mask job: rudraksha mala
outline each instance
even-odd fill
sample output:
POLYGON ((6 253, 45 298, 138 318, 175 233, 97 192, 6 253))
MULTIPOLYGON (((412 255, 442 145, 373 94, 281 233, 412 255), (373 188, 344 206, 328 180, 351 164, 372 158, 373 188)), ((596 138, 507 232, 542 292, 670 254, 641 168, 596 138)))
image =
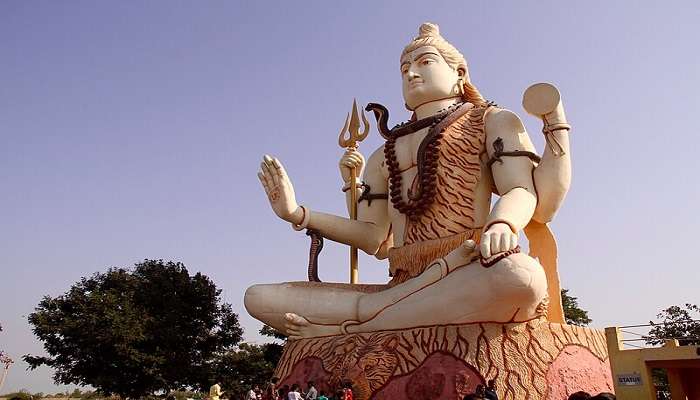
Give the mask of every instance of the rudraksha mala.
POLYGON ((413 219, 418 218, 433 201, 437 190, 437 167, 441 142, 445 133, 436 131, 437 124, 463 104, 457 103, 433 116, 407 124, 406 123, 398 125, 391 130, 391 134, 385 143, 384 152, 389 175, 389 192, 391 200, 395 209, 413 219), (419 146, 417 157, 417 169, 418 185, 415 193, 408 192, 409 202, 405 202, 402 197, 402 180, 400 168, 395 153, 395 143, 398 138, 415 132, 426 127, 430 126, 428 133, 419 146))

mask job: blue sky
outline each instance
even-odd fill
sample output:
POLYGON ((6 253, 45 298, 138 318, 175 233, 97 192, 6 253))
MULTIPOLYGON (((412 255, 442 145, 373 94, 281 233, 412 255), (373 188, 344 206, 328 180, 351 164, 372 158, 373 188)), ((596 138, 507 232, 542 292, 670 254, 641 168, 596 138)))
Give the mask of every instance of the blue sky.
MULTIPOLYGON (((467 56, 472 80, 486 97, 520 114, 540 152, 543 144, 539 122, 525 114, 520 104, 523 91, 533 82, 548 81, 558 85, 572 126, 573 187, 552 228, 559 239, 561 283, 575 294, 599 327, 645 322, 667 305, 699 301, 697 249, 698 199, 697 113, 700 108, 700 54, 698 50, 700 7, 697 2, 576 2, 530 1, 508 2, 330 2, 208 1, 91 2, 0 1, 0 319, 6 331, 0 334, 0 347, 15 357, 42 351, 25 319, 44 295, 59 295, 81 277, 115 266, 128 266, 147 258, 172 259, 210 276, 223 290, 223 297, 238 310, 249 341, 260 341, 258 324, 241 307, 244 288, 254 283, 304 279, 309 239, 272 215, 254 172, 265 152, 281 158, 294 182, 299 200, 316 210, 345 213, 337 162, 342 153, 336 138, 355 96, 360 103, 375 101, 389 106, 393 123, 409 117, 402 105, 398 56, 424 20, 438 23, 444 36, 467 56)), ((23 388, 35 391, 56 392, 47 369, 28 372, 20 361, 10 371, 3 392, 23 388)), ((321 277, 326 280, 347 280, 347 248, 328 244, 321 256, 321 277)), ((360 269, 361 282, 385 282, 387 265, 362 255, 360 269)), ((382 143, 375 131, 359 148, 367 154, 382 143)))

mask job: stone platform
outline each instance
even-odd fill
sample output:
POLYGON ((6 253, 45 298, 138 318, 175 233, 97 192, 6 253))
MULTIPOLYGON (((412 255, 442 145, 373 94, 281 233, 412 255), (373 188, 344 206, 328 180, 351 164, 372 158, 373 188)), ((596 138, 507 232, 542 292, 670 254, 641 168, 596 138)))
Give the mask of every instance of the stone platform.
POLYGON ((319 390, 329 391, 344 381, 352 381, 355 400, 429 399, 459 399, 490 379, 495 379, 500 400, 560 400, 579 390, 595 393, 604 391, 613 392, 613 387, 604 331, 574 326, 551 323, 544 320, 535 320, 525 323, 503 324, 493 323, 424 327, 410 329, 307 339, 288 342, 275 372, 283 384, 300 383, 305 387, 307 381, 313 380, 319 390))

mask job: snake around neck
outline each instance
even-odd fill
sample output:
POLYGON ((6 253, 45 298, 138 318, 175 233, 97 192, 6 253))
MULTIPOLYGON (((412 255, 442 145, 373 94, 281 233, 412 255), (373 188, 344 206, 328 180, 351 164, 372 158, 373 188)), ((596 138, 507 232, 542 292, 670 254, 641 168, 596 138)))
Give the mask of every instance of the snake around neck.
POLYGON ((474 106, 470 103, 460 102, 440 111, 432 116, 418 120, 405 122, 397 125, 389 131, 387 127, 389 113, 385 106, 375 103, 369 103, 366 108, 367 111, 373 111, 377 122, 379 132, 386 141, 384 149, 385 158, 389 173, 389 193, 393 207, 410 218, 418 218, 423 212, 433 202, 436 191, 436 181, 437 165, 441 141, 444 129, 474 106), (417 132, 429 126, 429 132, 420 143, 417 154, 417 174, 418 184, 415 191, 408 190, 408 203, 402 198, 402 180, 400 168, 395 152, 395 145, 397 138, 417 132))

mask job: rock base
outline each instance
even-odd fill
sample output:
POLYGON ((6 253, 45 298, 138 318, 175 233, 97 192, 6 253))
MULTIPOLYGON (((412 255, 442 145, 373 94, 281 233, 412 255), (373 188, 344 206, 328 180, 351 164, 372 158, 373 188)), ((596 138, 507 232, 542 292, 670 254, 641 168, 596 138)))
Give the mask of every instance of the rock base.
POLYGON ((525 323, 510 324, 478 323, 463 325, 436 326, 309 339, 288 342, 276 371, 282 385, 298 383, 305 387, 308 381, 314 381, 318 389, 330 393, 343 382, 352 381, 355 400, 378 400, 401 399, 417 400, 430 399, 461 399, 478 385, 494 378, 500 400, 540 399, 563 400, 571 393, 582 390, 592 393, 613 392, 613 387, 604 332, 599 330, 535 320, 525 323))

